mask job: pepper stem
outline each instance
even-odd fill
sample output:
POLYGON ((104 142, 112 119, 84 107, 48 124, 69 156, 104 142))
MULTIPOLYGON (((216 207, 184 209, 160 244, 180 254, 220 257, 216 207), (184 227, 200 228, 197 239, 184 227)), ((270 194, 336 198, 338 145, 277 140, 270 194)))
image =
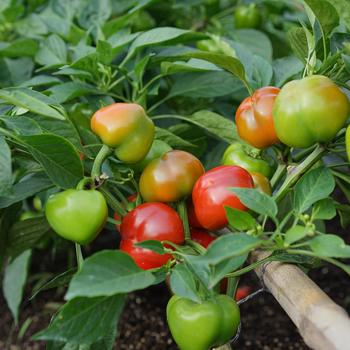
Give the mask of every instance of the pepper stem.
POLYGON ((81 249, 81 246, 77 243, 75 243, 76 258, 77 262, 78 271, 80 271, 82 267, 84 261, 81 249))
POLYGON ((103 145, 99 151, 94 161, 91 173, 92 178, 95 178, 99 176, 101 172, 101 168, 102 164, 104 161, 112 151, 108 146, 104 145, 103 145))
POLYGON ((183 223, 184 231, 185 235, 185 239, 186 241, 191 239, 190 233, 190 229, 189 225, 187 212, 186 201, 184 200, 182 200, 178 202, 177 206, 177 210, 180 217, 183 223))
POLYGON ((322 158, 322 156, 326 151, 324 147, 319 144, 312 153, 301 163, 297 166, 295 168, 286 178, 284 182, 278 190, 274 196, 276 202, 280 201, 288 192, 289 188, 296 182, 301 175, 311 168, 313 164, 315 164, 318 160, 322 158))
POLYGON ((234 298, 237 290, 239 278, 235 277, 229 277, 227 286, 226 295, 230 296, 230 297, 234 298))

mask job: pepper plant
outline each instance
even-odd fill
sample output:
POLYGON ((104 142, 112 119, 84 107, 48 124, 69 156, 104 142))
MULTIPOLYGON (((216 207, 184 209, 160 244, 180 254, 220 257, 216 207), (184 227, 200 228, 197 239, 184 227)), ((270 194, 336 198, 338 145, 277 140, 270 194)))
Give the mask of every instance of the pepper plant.
POLYGON ((269 261, 279 261, 297 264, 306 270, 330 263, 344 270, 344 279, 350 275, 350 248, 326 221, 335 220, 345 227, 349 225, 350 209, 349 149, 350 5, 347 0, 262 1, 136 1, 82 0, 22 1, 2 1, 0 5, 0 161, 0 264, 3 275, 2 292, 17 323, 32 256, 63 254, 68 262, 59 272, 37 280, 30 297, 38 298, 43 290, 65 287, 65 304, 56 312, 47 328, 32 337, 46 341, 49 349, 112 349, 117 335, 117 326, 127 293, 167 281, 173 294, 167 309, 169 327, 180 349, 203 350, 229 342, 236 334, 240 322, 239 309, 234 299, 242 275, 269 261), (267 251, 267 257, 253 262, 249 254, 256 250, 267 251), (70 257, 75 254, 77 263, 72 265, 70 257))

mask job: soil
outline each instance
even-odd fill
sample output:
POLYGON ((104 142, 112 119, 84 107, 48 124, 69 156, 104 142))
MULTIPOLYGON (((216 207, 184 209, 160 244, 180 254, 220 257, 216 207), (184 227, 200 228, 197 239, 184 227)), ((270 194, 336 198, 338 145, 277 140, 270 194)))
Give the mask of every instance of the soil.
MULTIPOLYGON (((178 349, 172 339, 167 326, 165 314, 165 308, 170 295, 165 283, 129 295, 122 317, 119 323, 119 336, 115 346, 116 350, 172 350, 178 349)), ((274 298, 267 292, 263 292, 241 305, 242 329, 238 341, 232 346, 236 350, 303 350, 308 348, 301 338, 296 328, 274 298)), ((31 336, 48 325, 52 315, 63 302, 64 289, 44 291, 31 301, 27 300, 31 293, 32 284, 26 291, 19 322, 19 327, 14 327, 11 315, 3 298, 0 293, 0 350, 37 350, 45 349, 44 343, 31 341, 31 336), (30 324, 26 329, 22 326, 25 322, 30 324)), ((311 278, 337 303, 350 312, 350 288, 349 277, 343 272, 337 268, 328 265, 310 272, 311 278)), ((49 257, 40 256, 33 262, 31 274, 49 271, 57 273, 57 266, 65 266, 62 262, 58 264, 49 257)), ((242 279, 242 284, 251 286, 252 290, 257 290, 261 287, 257 278, 254 273, 250 273, 242 279)), ((103 248, 110 248, 110 240, 107 247, 105 242, 100 242, 103 248)), ((348 236, 345 241, 349 242, 348 236)))

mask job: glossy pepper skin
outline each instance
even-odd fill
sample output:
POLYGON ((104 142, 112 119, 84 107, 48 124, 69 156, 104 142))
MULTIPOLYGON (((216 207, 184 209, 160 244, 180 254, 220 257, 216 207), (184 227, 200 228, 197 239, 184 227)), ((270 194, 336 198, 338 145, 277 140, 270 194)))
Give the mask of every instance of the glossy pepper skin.
POLYGON ((271 195, 272 193, 272 189, 269 181, 267 177, 262 174, 254 172, 251 172, 250 175, 252 176, 254 184, 254 187, 259 190, 259 191, 268 195, 271 195))
POLYGON ((197 303, 189 299, 173 296, 169 301, 167 307, 167 319, 170 330, 175 341, 181 350, 207 350, 226 343, 236 334, 240 321, 240 314, 239 309, 235 301, 227 295, 218 295, 201 303, 197 303))
POLYGON ((222 158, 222 165, 236 165, 241 167, 245 169, 249 172, 260 173, 269 178, 272 174, 272 168, 269 163, 265 160, 259 157, 255 156, 253 149, 242 144, 238 142, 235 142, 226 149, 222 158))
POLYGON ((259 149, 263 149, 279 142, 275 129, 272 113, 274 102, 281 89, 274 87, 264 87, 255 91, 253 95, 243 100, 236 112, 236 120, 237 130, 242 140, 259 149))
POLYGON ((220 166, 210 170, 200 177, 193 188, 192 199, 197 219, 202 226, 203 227, 209 230, 216 230, 224 228, 228 223, 224 206, 232 207, 241 210, 246 210, 247 208, 242 204, 237 196, 227 188, 234 187, 253 188, 254 186, 252 176, 244 169, 237 166, 220 166))
POLYGON ((98 190, 83 190, 69 189, 51 196, 46 203, 45 210, 46 217, 50 225, 57 234, 66 239, 83 245, 92 242, 104 226, 107 219, 108 209, 104 196, 98 190))
POLYGON ((261 17, 260 13, 255 4, 250 4, 249 6, 245 6, 243 5, 236 8, 234 15, 235 22, 235 26, 237 29, 246 28, 258 28, 261 22, 261 17))
POLYGON ((348 126, 346 132, 346 149, 349 162, 350 162, 350 126, 348 126))
POLYGON ((148 202, 173 202, 181 199, 191 194, 193 186, 197 180, 204 172, 204 168, 201 162, 196 157, 186 151, 175 150, 166 153, 161 157, 150 162, 141 175, 139 185, 141 194, 144 200, 148 202))
POLYGON ((140 105, 133 103, 115 103, 102 108, 95 112, 91 120, 91 128, 94 133, 99 136, 104 144, 115 149, 115 155, 122 161, 126 163, 135 163, 142 160, 147 154, 151 147, 153 141, 155 129, 153 122, 146 114, 144 110, 140 105))
POLYGON ((168 254, 161 255, 150 250, 135 246, 134 244, 146 240, 155 240, 162 241, 167 240, 179 245, 184 243, 184 233, 182 221, 176 211, 166 204, 160 203, 146 203, 140 205, 125 216, 120 227, 121 239, 120 249, 130 255, 139 267, 146 270, 160 267, 165 264, 172 256, 168 254))
POLYGON ((212 235, 205 230, 191 228, 190 235, 191 235, 191 239, 205 248, 209 248, 208 247, 217 237, 212 235))
POLYGON ((159 140, 154 140, 150 149, 146 156, 139 162, 131 165, 131 168, 137 173, 141 173, 148 164, 153 160, 161 157, 166 153, 172 150, 172 147, 167 144, 166 142, 159 140))
POLYGON ((275 102, 273 110, 273 114, 276 131, 279 138, 283 143, 291 147, 302 148, 307 148, 316 143, 328 142, 332 140, 340 129, 343 127, 349 114, 349 102, 345 93, 326 76, 315 75, 298 80, 295 80, 288 83, 283 87, 275 102))

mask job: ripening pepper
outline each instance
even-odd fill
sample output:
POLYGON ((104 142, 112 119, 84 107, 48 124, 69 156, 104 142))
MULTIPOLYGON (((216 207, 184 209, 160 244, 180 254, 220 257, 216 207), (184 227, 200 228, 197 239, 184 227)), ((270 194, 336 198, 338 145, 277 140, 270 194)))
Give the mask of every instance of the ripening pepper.
POLYGON ((285 144, 291 147, 300 148, 307 148, 316 143, 330 142, 344 125, 348 117, 350 108, 348 99, 345 93, 327 77, 319 75, 315 75, 298 80, 291 81, 284 86, 277 98, 273 108, 273 115, 276 132, 279 139, 285 144))
POLYGON ((193 187, 198 178, 204 173, 204 168, 201 162, 193 154, 179 150, 174 150, 164 154, 163 156, 150 162, 144 170, 140 178, 139 188, 143 199, 148 202, 173 202, 190 195, 193 187))
POLYGON ((279 142, 275 129, 272 113, 274 103, 276 98, 280 91, 277 87, 272 87, 268 86, 259 89, 254 92, 253 95, 248 97, 241 103, 236 112, 236 124, 238 133, 242 140, 257 148, 262 149, 270 146, 279 142))
POLYGON ((167 319, 170 330, 175 341, 181 350, 207 350, 226 343, 236 334, 240 321, 240 313, 237 304, 234 299, 226 295, 218 295, 199 303, 193 301, 189 299, 180 297, 175 295, 169 301, 167 307, 167 319))
POLYGON ((50 225, 57 234, 66 239, 81 244, 88 244, 97 236, 104 226, 107 219, 108 209, 104 196, 98 190, 87 190, 69 189, 62 192, 50 196, 46 203, 45 210, 46 217, 50 225))
POLYGON ((91 120, 91 128, 93 132, 99 136, 104 144, 115 149, 115 155, 122 161, 126 163, 135 163, 140 161, 146 156, 150 149, 153 141, 155 129, 153 122, 146 114, 144 110, 140 105, 133 103, 115 103, 102 108, 95 112, 91 120))
POLYGON ((241 167, 245 169, 249 172, 260 173, 265 176, 269 178, 272 174, 272 168, 270 164, 259 155, 256 149, 250 147, 238 142, 234 142, 226 149, 222 158, 222 165, 236 165, 241 167))

